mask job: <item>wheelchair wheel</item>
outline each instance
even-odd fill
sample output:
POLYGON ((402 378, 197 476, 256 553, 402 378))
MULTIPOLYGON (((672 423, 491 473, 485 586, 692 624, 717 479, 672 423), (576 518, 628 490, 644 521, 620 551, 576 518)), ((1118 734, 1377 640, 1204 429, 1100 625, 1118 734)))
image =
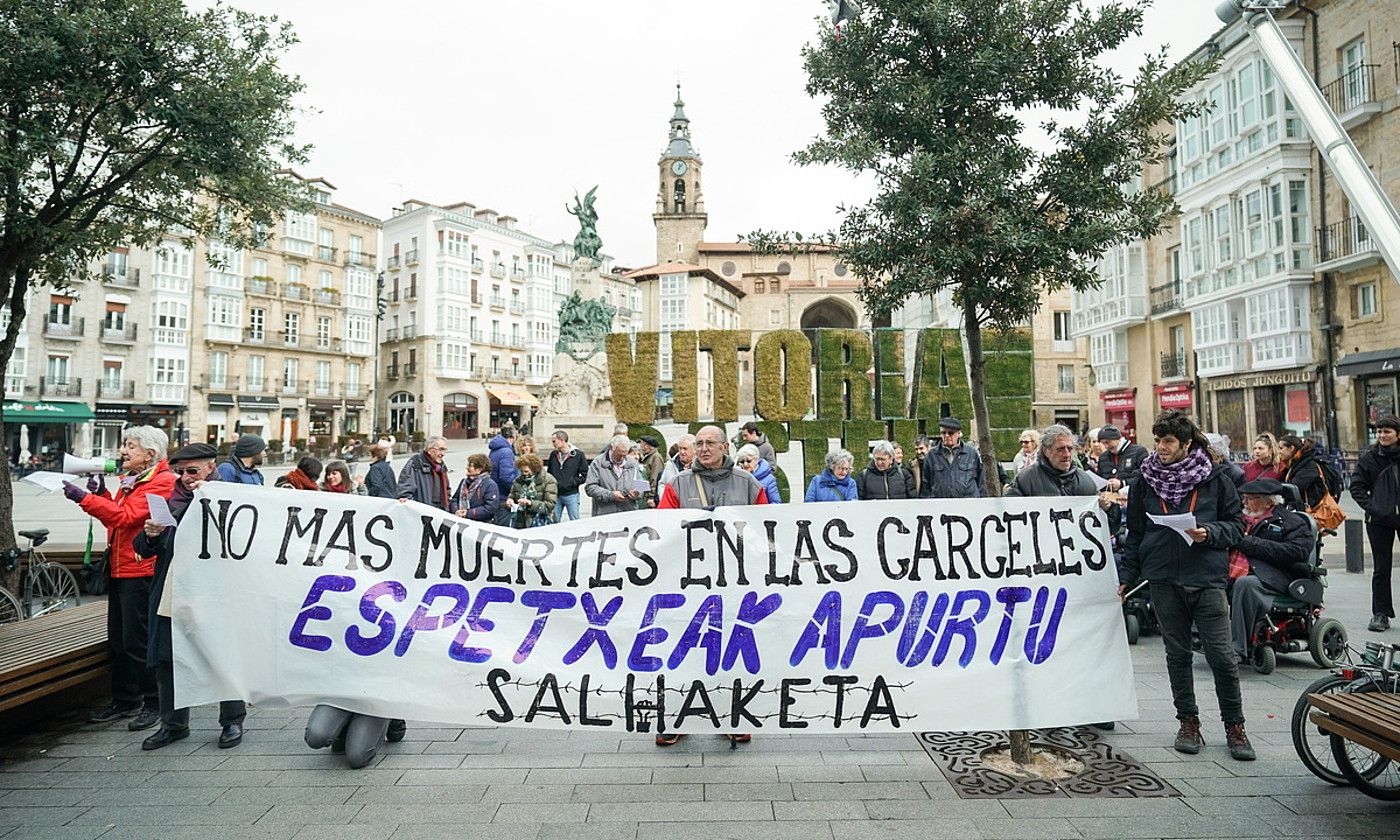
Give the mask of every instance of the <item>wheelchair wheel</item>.
POLYGON ((1309 721, 1308 716, 1312 708, 1307 701, 1307 694, 1320 694, 1345 693, 1351 681, 1333 673, 1316 681, 1307 687, 1299 698, 1294 707, 1290 726, 1293 744, 1299 757, 1309 771, 1319 778, 1331 784, 1340 786, 1347 785, 1348 781, 1339 768, 1331 747, 1331 737, 1309 721))
POLYGON ((1269 675, 1275 670, 1277 654, 1273 647, 1268 644, 1260 644, 1253 653, 1252 662, 1255 671, 1262 675, 1269 675))
POLYGON ((1138 644, 1141 630, 1140 621, 1136 614, 1129 613, 1125 615, 1125 623, 1127 639, 1129 645, 1134 645, 1138 644))
POLYGON ((1324 618, 1313 625, 1309 633, 1309 651, 1315 663, 1322 668, 1332 669, 1342 657, 1346 649, 1347 634, 1344 626, 1336 618, 1324 618))
POLYGON ((1393 761, 1354 742, 1348 741, 1336 735, 1330 735, 1332 751, 1339 768, 1349 783, 1359 791, 1375 799, 1386 801, 1400 801, 1400 765, 1393 761))

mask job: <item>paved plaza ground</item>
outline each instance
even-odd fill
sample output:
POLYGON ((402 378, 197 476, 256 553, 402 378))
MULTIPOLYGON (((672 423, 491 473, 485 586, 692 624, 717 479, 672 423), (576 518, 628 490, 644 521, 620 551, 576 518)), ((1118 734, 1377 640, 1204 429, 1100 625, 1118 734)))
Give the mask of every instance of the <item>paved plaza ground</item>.
MULTIPOLYGON (((24 838, 397 838, 462 836, 472 840, 704 838, 830 840, 869 838, 1141 838, 1394 837, 1400 833, 1400 804, 1381 803, 1313 778, 1294 754, 1287 727, 1294 703, 1307 685, 1324 674, 1306 654, 1281 656, 1277 670, 1266 678, 1246 669, 1242 676, 1248 727, 1260 760, 1244 764, 1228 758, 1207 667, 1198 656, 1196 671, 1207 745, 1199 756, 1180 755, 1169 748, 1175 728, 1160 639, 1154 635, 1131 649, 1142 718, 1121 723, 1105 740, 1139 760, 1180 791, 1181 797, 1145 799, 960 799, 912 734, 857 737, 760 735, 735 752, 719 737, 691 737, 668 749, 655 748, 648 736, 411 725, 405 741, 385 747, 370 768, 352 772, 338 756, 308 750, 301 741, 307 710, 251 711, 243 744, 233 750, 217 750, 216 709, 195 710, 192 738, 148 754, 138 748, 148 732, 131 733, 121 724, 89 726, 70 711, 11 734, 0 747, 0 840, 24 838)), ((1332 549, 1328 607, 1358 642, 1368 638, 1369 576, 1342 572, 1340 549, 1332 549)), ((55 526, 57 498, 17 500, 17 517, 55 526)), ((1400 630, 1383 636, 1400 642, 1400 630)))

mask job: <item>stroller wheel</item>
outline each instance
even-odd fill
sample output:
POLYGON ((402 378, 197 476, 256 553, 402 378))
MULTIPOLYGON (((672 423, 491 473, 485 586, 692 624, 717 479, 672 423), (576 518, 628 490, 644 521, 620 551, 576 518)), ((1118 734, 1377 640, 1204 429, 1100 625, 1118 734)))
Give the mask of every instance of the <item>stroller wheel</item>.
POLYGON ((1309 633, 1309 651, 1315 663, 1322 668, 1334 668, 1346 651, 1347 634, 1344 626, 1336 618, 1324 618, 1314 624, 1309 633))
POLYGON ((1255 649, 1253 657, 1253 666, 1256 672, 1262 675, 1266 675, 1270 674, 1275 670, 1276 664, 1276 653, 1273 647, 1268 644, 1261 644, 1255 649))
POLYGON ((1127 639, 1129 645, 1137 645, 1139 640, 1141 629, 1141 624, 1138 616, 1132 612, 1125 615, 1125 623, 1127 639))

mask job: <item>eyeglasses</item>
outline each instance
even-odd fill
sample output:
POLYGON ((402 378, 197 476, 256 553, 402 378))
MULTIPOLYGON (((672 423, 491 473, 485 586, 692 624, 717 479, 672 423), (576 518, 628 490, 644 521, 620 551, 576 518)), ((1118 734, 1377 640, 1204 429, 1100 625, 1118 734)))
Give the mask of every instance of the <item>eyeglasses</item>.
POLYGON ((198 475, 204 468, 202 467, 187 467, 176 470, 177 473, 183 475, 198 475))
POLYGON ((945 429, 939 433, 943 436, 955 436, 961 433, 957 430, 949 430, 945 429))

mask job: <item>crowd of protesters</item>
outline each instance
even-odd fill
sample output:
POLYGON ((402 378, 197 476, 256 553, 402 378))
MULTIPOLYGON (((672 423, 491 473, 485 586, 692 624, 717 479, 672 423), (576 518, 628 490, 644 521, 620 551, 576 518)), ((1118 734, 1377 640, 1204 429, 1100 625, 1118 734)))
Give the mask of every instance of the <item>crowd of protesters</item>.
MULTIPOLYGON (((1179 725, 1174 748, 1193 754, 1204 744, 1193 682, 1192 645, 1203 651, 1213 676, 1230 754, 1251 761, 1238 675, 1252 628, 1288 583, 1288 571, 1314 551, 1311 525, 1284 501, 1285 483, 1296 488, 1302 509, 1319 518, 1341 493, 1340 478, 1312 440, 1260 434, 1242 464, 1231 462, 1228 439, 1203 432, 1186 413, 1168 410, 1153 422, 1151 451, 1109 424, 1081 438, 1061 424, 1021 433, 1010 474, 997 476, 1009 497, 1096 496, 1120 551, 1119 593, 1147 586, 1162 633, 1168 673, 1179 725), (1196 524, 1182 536, 1156 521, 1156 515, 1191 514, 1196 524)), ((633 441, 621 423, 601 453, 591 458, 573 446, 565 430, 552 431, 548 454, 539 453, 534 440, 508 425, 465 461, 465 475, 453 485, 446 439, 432 436, 394 475, 391 440, 357 447, 329 464, 304 456, 276 487, 414 501, 469 520, 522 529, 581 518, 580 494, 587 496, 592 517, 639 510, 784 503, 776 450, 758 424, 749 422, 731 442, 718 425, 682 436, 664 453, 661 440, 646 434, 633 441), (363 474, 351 462, 367 449, 371 464, 363 474)), ((131 731, 160 726, 142 748, 157 749, 189 736, 189 710, 174 708, 170 619, 158 610, 173 555, 174 529, 150 520, 149 495, 161 495, 178 521, 201 483, 216 481, 262 486, 263 439, 243 433, 224 460, 207 444, 191 444, 170 455, 164 431, 141 425, 123 433, 123 472, 110 492, 100 477, 65 486, 65 495, 108 528, 108 637, 112 659, 110 701, 88 717, 93 723, 128 718, 131 731)), ((865 458, 841 448, 831 450, 803 493, 802 502, 981 498, 989 494, 982 455, 963 435, 960 420, 944 417, 934 438, 919 436, 912 459, 893 441, 873 441, 865 458)), ((1400 418, 1379 419, 1377 443, 1360 455, 1349 488, 1363 510, 1375 565, 1371 631, 1384 632, 1394 616, 1390 582, 1394 543, 1400 530, 1400 418)), ((406 723, 320 705, 307 723, 306 743, 342 752, 355 768, 370 763, 382 743, 403 739, 406 723)), ((232 699, 220 705, 220 749, 241 743, 246 708, 232 699)), ((680 736, 668 733, 655 738, 658 745, 674 744, 680 736)), ((735 744, 749 741, 748 734, 732 734, 735 744)))

